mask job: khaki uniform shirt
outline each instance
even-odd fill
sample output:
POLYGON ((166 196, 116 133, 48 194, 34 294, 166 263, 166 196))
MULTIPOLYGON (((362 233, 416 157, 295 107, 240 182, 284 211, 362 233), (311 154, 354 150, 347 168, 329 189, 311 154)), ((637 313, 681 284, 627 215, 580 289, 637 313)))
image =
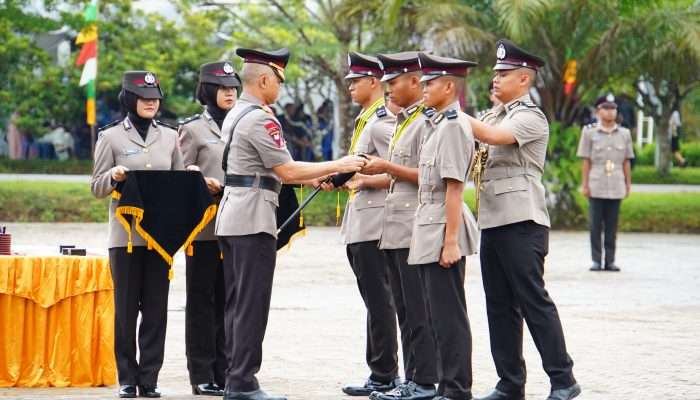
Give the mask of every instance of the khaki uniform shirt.
MULTIPOLYGON (((341 229, 341 235, 344 244, 348 244, 378 240, 381 233, 385 199, 388 192, 384 189, 363 189, 351 194, 347 202, 341 229)), ((395 117, 383 106, 378 108, 374 115, 368 120, 358 139, 352 154, 366 154, 386 158, 391 137, 394 129, 395 117)), ((354 122, 358 124, 359 115, 354 122)))
MULTIPOLYGON (((222 137, 220 128, 206 110, 201 114, 193 117, 183 122, 179 129, 179 139, 185 167, 192 165, 198 166, 204 177, 211 177, 217 179, 223 186, 224 182, 224 174, 222 168, 222 159, 224 150, 226 143, 222 137)), ((215 222, 213 219, 195 239, 195 241, 213 240, 217 239, 214 233, 215 222)))
POLYGON ((490 145, 485 169, 480 187, 479 228, 486 229, 529 220, 549 228, 550 222, 545 200, 545 191, 542 181, 549 134, 549 125, 544 113, 531 101, 529 94, 505 104, 501 104, 493 108, 482 117, 483 122, 507 128, 514 136, 517 143, 508 145, 490 145))
MULTIPOLYGON (((233 135, 228 158, 226 174, 233 174, 253 176, 267 176, 279 180, 272 168, 293 161, 286 147, 280 125, 271 110, 258 99, 244 92, 232 110, 227 115, 221 128, 226 141, 228 133, 233 135), (266 110, 257 109, 250 112, 239 121, 234 132, 230 131, 237 116, 251 105, 263 106, 266 110)), ((217 236, 239 236, 265 232, 277 238, 276 211, 279 204, 277 192, 255 187, 226 187, 218 209, 215 232, 217 236)))
MULTIPOLYGON (((418 185, 410 182, 393 179, 385 201, 385 208, 382 231, 379 245, 380 249, 406 249, 410 247, 415 212, 418 206, 418 185)), ((420 145, 429 136, 433 129, 426 122, 430 116, 434 115, 434 109, 424 109, 411 124, 406 127, 403 133, 389 150, 389 161, 396 164, 418 169, 420 145)), ((402 110, 397 116, 396 127, 417 112, 420 102, 402 110)))
MULTIPOLYGON (((445 238, 446 220, 446 197, 447 185, 444 179, 453 179, 466 184, 474 152, 474 140, 471 126, 466 115, 459 110, 459 103, 457 102, 448 107, 446 111, 435 116, 425 123, 434 131, 423 144, 420 151, 419 174, 419 204, 416 214, 408 259, 409 264, 425 264, 439 262, 445 238)), ((462 202, 463 213, 458 232, 458 244, 461 256, 465 257, 476 253, 478 246, 477 242, 479 234, 476 222, 469 208, 462 202)))
POLYGON ((629 130, 623 127, 617 126, 610 132, 604 130, 596 123, 583 128, 578 148, 577 157, 590 159, 591 168, 589 174, 589 186, 591 198, 614 199, 624 199, 626 192, 626 187, 623 167, 626 160, 634 158, 631 134, 629 130))
MULTIPOLYGON (((111 169, 119 164, 131 170, 183 170, 184 166, 181 152, 178 143, 177 131, 155 122, 149 128, 145 142, 127 118, 102 130, 96 145, 95 156, 95 162, 91 182, 91 191, 96 198, 103 198, 109 196, 117 184, 111 180, 111 169)), ((110 205, 109 214, 109 225, 108 248, 126 247, 128 243, 128 236, 122 225, 113 217, 118 201, 112 198, 110 205)), ((145 246, 146 242, 135 230, 132 223, 132 242, 134 246, 145 246)))

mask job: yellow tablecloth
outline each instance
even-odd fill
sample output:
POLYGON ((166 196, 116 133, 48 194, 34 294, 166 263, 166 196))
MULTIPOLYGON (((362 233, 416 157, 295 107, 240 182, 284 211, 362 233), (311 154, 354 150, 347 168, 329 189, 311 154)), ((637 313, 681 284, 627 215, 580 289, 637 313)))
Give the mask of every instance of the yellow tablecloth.
POLYGON ((116 382, 116 368, 114 354, 114 310, 112 280, 107 257, 58 256, 52 257, 24 256, 0 256, 0 387, 90 386, 111 385, 116 382))

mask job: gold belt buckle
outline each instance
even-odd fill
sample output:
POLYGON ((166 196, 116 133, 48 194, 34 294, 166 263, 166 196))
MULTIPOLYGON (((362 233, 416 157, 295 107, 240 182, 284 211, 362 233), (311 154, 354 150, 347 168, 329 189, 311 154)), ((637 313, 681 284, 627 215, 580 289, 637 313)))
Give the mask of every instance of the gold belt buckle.
POLYGON ((607 176, 610 176, 612 173, 615 167, 614 163, 610 160, 607 160, 605 164, 605 169, 607 176))

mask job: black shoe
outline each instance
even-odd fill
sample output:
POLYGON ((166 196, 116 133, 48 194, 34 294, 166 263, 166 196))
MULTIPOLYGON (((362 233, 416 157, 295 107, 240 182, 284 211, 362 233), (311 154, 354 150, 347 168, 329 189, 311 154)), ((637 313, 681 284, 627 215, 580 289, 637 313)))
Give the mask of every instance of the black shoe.
POLYGON ((592 266, 590 267, 590 271, 602 271, 601 264, 600 262, 594 262, 592 266))
POLYGON ((139 395, 140 397, 153 398, 160 398, 161 394, 158 388, 154 386, 153 387, 145 386, 139 386, 139 395))
POLYGON ((376 391, 372 393, 369 397, 372 400, 417 400, 432 399, 438 395, 434 385, 419 385, 412 381, 406 381, 390 391, 384 393, 376 391))
POLYGON ((247 392, 234 392, 224 391, 224 400, 287 400, 287 398, 282 396, 275 396, 269 395, 260 389, 256 390, 247 392))
POLYGON ((563 389, 552 390, 547 400, 568 400, 572 399, 576 397, 581 393, 581 387, 577 384, 573 385, 563 389))
POLYGON ((137 396, 137 392, 136 385, 121 385, 118 393, 120 398, 136 398, 137 396))
POLYGON ((380 392, 382 393, 387 392, 397 387, 400 383, 400 378, 397 377, 389 382, 380 382, 369 379, 361 386, 355 386, 349 385, 342 388, 342 391, 346 394, 350 396, 368 396, 375 392, 380 392))
POLYGON ((605 266, 605 271, 614 272, 619 272, 621 271, 619 267, 613 264, 611 264, 605 266))
POLYGON ((476 399, 477 400, 524 400, 525 398, 524 394, 520 393, 516 394, 511 394, 503 392, 495 388, 489 395, 476 399))
POLYGON ((219 386, 215 383, 206 383, 202 384, 192 385, 192 394, 195 395, 220 396, 224 396, 224 390, 219 386))

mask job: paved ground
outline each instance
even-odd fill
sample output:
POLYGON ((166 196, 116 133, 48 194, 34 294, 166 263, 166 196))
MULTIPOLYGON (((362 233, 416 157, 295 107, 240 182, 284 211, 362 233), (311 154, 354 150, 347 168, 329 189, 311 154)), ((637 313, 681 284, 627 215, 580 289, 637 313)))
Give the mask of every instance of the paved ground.
MULTIPOLYGON (((71 182, 86 183, 90 182, 90 176, 86 175, 60 175, 38 174, 0 174, 0 181, 16 181, 20 180, 35 181, 71 182)), ((646 184, 633 184, 632 192, 663 192, 667 193, 688 192, 700 192, 700 185, 674 185, 646 184)), ((467 184, 467 188, 472 188, 473 184, 471 182, 467 184)))
MULTIPOLYGON (((618 263, 624 268, 622 274, 588 272, 588 245, 585 233, 554 232, 552 236, 546 275, 548 287, 560 310, 570 352, 575 362, 575 373, 584 390, 581 399, 626 400, 647 398, 662 399, 700 399, 700 289, 700 236, 676 235, 620 234, 618 263)), ((363 380, 368 373, 364 364, 364 317, 363 308, 335 228, 313 228, 308 237, 296 242, 292 250, 279 258, 263 365, 259 378, 265 389, 299 400, 323 400, 346 399, 338 389, 344 383, 363 380)), ((176 277, 172 284, 165 365, 160 375, 160 385, 165 397, 172 399, 190 399, 184 352, 184 261, 180 255, 176 263, 176 277)), ((34 224, 10 224, 8 230, 13 233, 17 251, 56 251, 58 243, 70 238, 73 243, 104 252, 105 225, 77 224, 52 225, 34 224)), ((474 342, 474 393, 486 393, 497 380, 489 352, 488 334, 478 260, 473 259, 469 268, 466 289, 474 342)), ((0 398, 33 399, 114 399, 116 387, 87 389, 0 389, 0 398)), ((549 389, 548 381, 540 366, 540 360, 530 337, 525 336, 525 356, 529 369, 527 399, 544 399, 549 389)))

